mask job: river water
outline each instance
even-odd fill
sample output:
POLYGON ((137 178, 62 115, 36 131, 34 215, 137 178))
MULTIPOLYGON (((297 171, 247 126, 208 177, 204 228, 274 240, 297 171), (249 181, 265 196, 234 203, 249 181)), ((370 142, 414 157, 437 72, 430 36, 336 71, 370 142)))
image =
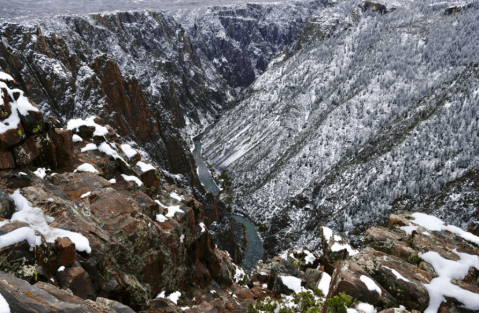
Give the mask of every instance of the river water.
MULTIPOLYGON (((233 218, 244 225, 246 229, 246 234, 247 244, 245 254, 243 261, 243 267, 246 273, 250 273, 253 268, 257 265, 258 261, 262 258, 264 251, 263 244, 253 224, 243 216, 236 215, 232 215, 233 218)), ((204 132, 193 138, 195 147, 193 154, 196 163, 198 167, 198 176, 205 188, 215 196, 219 195, 220 191, 213 178, 207 166, 201 156, 201 140, 205 133, 206 133, 215 125, 213 124, 208 126, 204 132)))

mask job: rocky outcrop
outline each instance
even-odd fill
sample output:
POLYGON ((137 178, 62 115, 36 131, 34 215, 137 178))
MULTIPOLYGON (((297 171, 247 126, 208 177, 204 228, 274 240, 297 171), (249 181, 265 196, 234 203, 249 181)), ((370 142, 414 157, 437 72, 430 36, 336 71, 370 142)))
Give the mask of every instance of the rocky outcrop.
MULTIPOLYGON (((55 128, 54 122, 44 121, 42 129, 34 133, 27 132, 23 140, 5 150, 22 147, 22 162, 15 161, 13 168, 0 171, 2 219, 0 229, 0 267, 6 280, 0 291, 10 305, 13 312, 29 312, 47 310, 68 311, 67 307, 80 312, 94 312, 104 310, 127 312, 134 310, 158 311, 156 302, 148 301, 160 294, 181 293, 182 306, 193 304, 191 294, 195 292, 204 293, 207 287, 213 285, 221 292, 233 284, 236 269, 227 253, 216 248, 208 232, 202 224, 209 224, 205 208, 192 194, 166 181, 162 170, 142 159, 139 153, 121 139, 114 130, 101 119, 92 117, 85 120, 79 119, 69 121, 65 129, 55 128), (25 281, 21 285, 8 273, 25 281), (35 149, 39 152, 37 156, 27 152, 35 149), (35 306, 35 300, 42 303, 35 306)), ((237 305, 231 298, 211 307, 234 305, 239 310, 247 304, 237 305)), ((5 102, 5 107, 15 111, 15 103, 5 102)), ((245 292, 239 287, 235 287, 239 295, 245 292)))

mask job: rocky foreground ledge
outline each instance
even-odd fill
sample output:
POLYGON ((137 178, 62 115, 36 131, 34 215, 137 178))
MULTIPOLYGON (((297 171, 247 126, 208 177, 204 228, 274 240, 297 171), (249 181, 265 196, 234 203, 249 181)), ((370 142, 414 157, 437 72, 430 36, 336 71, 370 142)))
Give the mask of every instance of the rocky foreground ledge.
POLYGON ((53 119, 45 120, 39 110, 16 88, 10 76, 0 72, 1 111, 0 133, 0 312, 280 312, 384 312, 478 312, 479 306, 479 223, 472 223, 468 232, 421 213, 403 212, 390 217, 388 228, 373 227, 367 230, 361 252, 352 248, 329 228, 323 227, 320 234, 323 246, 321 255, 305 249, 292 249, 259 264, 249 278, 232 261, 229 255, 215 247, 208 231, 210 221, 201 203, 184 190, 164 181, 162 172, 118 136, 112 128, 96 117, 74 120, 62 125, 53 119))

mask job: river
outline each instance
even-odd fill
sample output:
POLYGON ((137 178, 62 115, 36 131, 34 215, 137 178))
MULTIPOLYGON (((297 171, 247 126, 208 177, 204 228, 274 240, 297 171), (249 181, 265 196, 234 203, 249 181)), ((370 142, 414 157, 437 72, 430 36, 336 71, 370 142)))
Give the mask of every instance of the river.
MULTIPOLYGON (((246 234, 247 244, 245 254, 243 261, 243 267, 246 273, 250 273, 253 268, 257 265, 258 261, 262 258, 264 251, 263 244, 253 224, 243 216, 236 215, 232 215, 233 218, 244 225, 246 229, 246 234)), ((193 155, 198 168, 198 174, 199 178, 206 190, 217 196, 219 195, 220 191, 213 178, 208 168, 201 155, 202 148, 201 147, 201 140, 205 133, 207 133, 215 125, 213 124, 206 128, 204 132, 198 135, 193 138, 195 149, 194 147, 193 155)))

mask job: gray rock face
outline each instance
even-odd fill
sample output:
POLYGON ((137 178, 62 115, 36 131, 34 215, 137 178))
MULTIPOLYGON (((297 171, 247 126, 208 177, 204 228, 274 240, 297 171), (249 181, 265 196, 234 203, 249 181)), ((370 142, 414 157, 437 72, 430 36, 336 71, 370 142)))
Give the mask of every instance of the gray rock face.
POLYGON ((301 33, 308 19, 313 13, 323 9, 327 1, 319 0, 307 0, 309 1, 288 2, 269 4, 240 4, 229 6, 217 6, 206 8, 176 10, 169 12, 185 29, 192 41, 194 46, 212 63, 216 70, 226 81, 230 87, 247 87, 260 75, 266 70, 271 59, 296 41, 301 33))

